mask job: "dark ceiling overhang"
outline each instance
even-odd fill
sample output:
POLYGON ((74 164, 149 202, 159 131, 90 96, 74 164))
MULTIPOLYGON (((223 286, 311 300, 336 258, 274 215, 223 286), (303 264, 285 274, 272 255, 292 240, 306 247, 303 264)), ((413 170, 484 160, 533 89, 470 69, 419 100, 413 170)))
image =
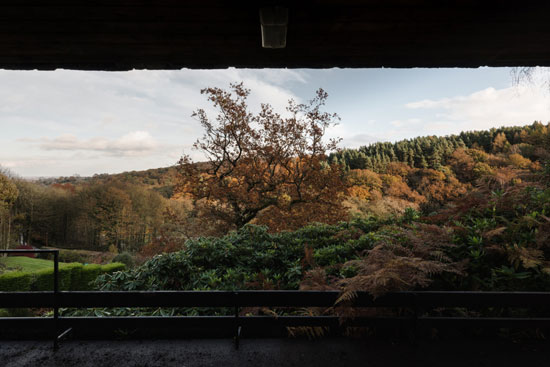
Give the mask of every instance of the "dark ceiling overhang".
POLYGON ((192 0, 110 0, 78 1, 53 0, 47 1, 14 0, 0 2, 0 69, 52 69, 61 68, 91 70, 210 68, 242 67, 246 68, 417 67, 550 66, 550 1, 426 0, 385 0, 353 1, 349 0, 268 2, 192 0), (260 7, 271 5, 288 7, 288 23, 286 47, 281 49, 262 49, 259 12, 260 7))

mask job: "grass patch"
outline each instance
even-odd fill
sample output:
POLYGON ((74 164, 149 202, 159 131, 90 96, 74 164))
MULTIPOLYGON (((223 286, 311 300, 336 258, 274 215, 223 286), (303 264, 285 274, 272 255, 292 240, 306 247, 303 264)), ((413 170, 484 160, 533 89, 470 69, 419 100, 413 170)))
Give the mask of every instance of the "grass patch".
MULTIPOLYGON (((50 260, 31 258, 23 256, 13 256, 9 257, 4 257, 0 258, 0 264, 4 265, 4 268, 0 272, 0 273, 5 272, 13 271, 34 272, 47 269, 53 269, 54 265, 54 262, 50 260)), ((64 266, 64 263, 60 263, 60 266, 64 266)))
MULTIPOLYGON (((53 261, 49 260, 29 258, 27 257, 9 257, 0 259, 1 263, 4 267, 4 273, 0 273, 0 292, 5 291, 53 291, 54 277, 53 261)), ((76 291, 89 290, 93 288, 92 283, 99 275, 124 270, 126 265, 119 263, 113 263, 104 265, 92 264, 85 265, 80 263, 60 263, 59 268, 59 284, 60 290, 72 290, 76 291)))

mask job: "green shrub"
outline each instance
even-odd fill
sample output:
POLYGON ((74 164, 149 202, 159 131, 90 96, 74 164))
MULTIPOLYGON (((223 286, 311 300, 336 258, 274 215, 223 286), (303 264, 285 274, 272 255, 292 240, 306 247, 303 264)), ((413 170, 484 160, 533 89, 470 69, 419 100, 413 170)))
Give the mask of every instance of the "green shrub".
POLYGON ((0 317, 30 317, 35 316, 30 308, 11 308, 7 309, 0 309, 0 317))
POLYGON ((377 238, 364 230, 376 230, 383 222, 363 221, 358 220, 351 223, 341 223, 337 225, 313 224, 293 232, 269 233, 266 227, 249 225, 219 238, 214 237, 191 239, 186 242, 186 250, 155 256, 142 265, 114 275, 105 274, 99 277, 96 282, 97 287, 104 290, 175 290, 214 289, 220 290, 273 288, 278 289, 298 289, 302 275, 316 265, 317 260, 324 265, 337 265, 356 258, 363 251, 372 247, 377 238))
POLYGON ((121 263, 125 264, 127 268, 133 268, 135 262, 133 256, 128 252, 124 252, 122 253, 117 255, 112 259, 112 263, 121 263))
POLYGON ((125 264, 121 263, 112 263, 104 265, 91 264, 85 265, 81 267, 79 280, 72 286, 74 290, 90 290, 94 289, 94 283, 97 277, 103 274, 109 274, 118 271, 122 271, 126 269, 125 264))
POLYGON ((49 269, 44 269, 34 273, 34 278, 33 282, 31 286, 31 290, 36 291, 53 291, 54 277, 53 270, 49 269))
POLYGON ((76 290, 75 288, 78 284, 79 280, 81 276, 81 270, 83 265, 79 263, 72 263, 68 264, 65 264, 59 268, 59 290, 76 290))
POLYGON ((53 261, 54 259, 54 254, 52 253, 36 253, 36 258, 45 260, 49 260, 53 261))
POLYGON ((80 279, 79 279, 78 283, 74 285, 74 290, 90 290, 94 288, 92 284, 98 276, 102 274, 125 270, 126 266, 122 263, 112 263, 110 264, 102 265, 92 264, 84 265, 81 269, 80 279))
MULTIPOLYGON (((53 269, 45 269, 34 273, 34 280, 31 286, 31 290, 36 291, 53 291, 54 287, 54 273, 53 269)), ((74 269, 83 266, 77 263, 72 264, 68 264, 60 267, 58 274, 59 290, 71 290, 72 286, 72 281, 73 273, 74 269)))
MULTIPOLYGON (((89 253, 84 253, 79 250, 59 249, 59 253, 58 258, 60 263, 76 263, 74 262, 83 263, 90 263, 93 259, 93 255, 87 254, 89 253)), ((37 258, 49 260, 54 261, 54 253, 38 253, 37 258)))
POLYGON ((72 250, 60 250, 59 255, 59 260, 60 262, 69 263, 87 263, 91 261, 90 256, 86 254, 80 253, 78 251, 72 250))
POLYGON ((87 264, 82 267, 81 271, 81 275, 79 280, 76 286, 76 290, 88 290, 92 289, 91 283, 101 274, 102 266, 97 264, 87 264))
POLYGON ((32 273, 15 271, 16 272, 10 272, 0 275, 0 291, 31 291, 31 284, 33 280, 32 273))
POLYGON ((122 271, 126 269, 126 265, 124 263, 120 262, 112 262, 114 263, 103 265, 101 267, 101 273, 110 273, 118 271, 122 271))
POLYGON ((337 244, 328 246, 314 250, 314 259, 318 265, 323 266, 327 266, 332 265, 341 264, 352 258, 356 251, 353 247, 346 243, 341 244, 337 244))
MULTIPOLYGON (((113 263, 105 265, 99 265, 95 264, 85 265, 78 263, 72 263, 68 264, 63 264, 59 269, 59 290, 89 290, 93 289, 91 283, 95 281, 98 276, 102 274, 125 270, 125 265, 122 263, 113 263)), ((0 291, 53 291, 54 287, 54 273, 53 269, 43 269, 33 273, 29 272, 11 272, 0 275, 0 291)))
POLYGON ((69 264, 67 267, 71 270, 71 275, 70 290, 81 290, 77 287, 79 286, 82 272, 83 264, 77 263, 72 263, 74 264, 69 264))

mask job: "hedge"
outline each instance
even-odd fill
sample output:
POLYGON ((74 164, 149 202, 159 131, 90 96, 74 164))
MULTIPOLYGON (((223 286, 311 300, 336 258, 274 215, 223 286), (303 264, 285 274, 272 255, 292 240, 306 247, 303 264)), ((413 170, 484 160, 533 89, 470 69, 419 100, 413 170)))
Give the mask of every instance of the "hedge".
MULTIPOLYGON (((31 290, 36 291, 52 291, 54 282, 54 274, 53 269, 45 269, 34 273, 34 280, 31 286, 31 290)), ((58 272, 59 276, 59 290, 71 290, 72 280, 73 275, 72 273, 74 268, 82 268, 82 264, 76 263, 72 263, 60 267, 58 272)))
POLYGON ((97 264, 87 264, 82 267, 81 275, 76 290, 86 290, 91 288, 90 283, 94 281, 102 272, 101 271, 102 266, 97 264))
MULTIPOLYGON (((124 270, 126 265, 119 263, 113 263, 105 265, 90 264, 86 265, 78 263, 72 263, 68 264, 63 264, 59 269, 59 282, 60 290, 67 290, 80 291, 93 289, 91 283, 101 274, 124 270)), ((54 279, 53 269, 46 269, 35 272, 10 272, 0 275, 0 291, 52 291, 54 279)))
POLYGON ((125 265, 122 263, 111 263, 104 265, 91 264, 83 265, 80 269, 80 275, 77 282, 75 284, 75 288, 71 290, 88 290, 92 289, 91 283, 96 280, 97 277, 102 274, 125 270, 125 265))
POLYGON ((118 271, 122 271, 126 269, 126 265, 123 263, 119 262, 116 262, 108 264, 102 266, 102 274, 105 273, 110 273, 118 271))
POLYGON ((32 273, 23 272, 17 271, 13 271, 15 272, 10 272, 0 275, 0 291, 26 291, 30 290, 31 284, 33 280, 32 273))
POLYGON ((60 250, 59 253, 59 261, 62 262, 71 263, 75 262, 82 263, 86 263, 90 262, 93 256, 86 254, 71 250, 60 250))
POLYGON ((81 272, 82 274, 83 265, 81 264, 77 264, 80 266, 75 266, 71 268, 71 279, 70 290, 85 290, 80 286, 81 272))

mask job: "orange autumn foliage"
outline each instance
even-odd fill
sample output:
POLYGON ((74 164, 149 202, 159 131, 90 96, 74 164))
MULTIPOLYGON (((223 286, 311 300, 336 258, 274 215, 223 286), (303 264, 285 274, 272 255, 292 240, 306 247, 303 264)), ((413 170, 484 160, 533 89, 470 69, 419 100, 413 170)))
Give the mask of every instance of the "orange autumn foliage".
POLYGON ((223 222, 236 229, 248 223, 267 224, 273 230, 292 229, 316 221, 332 223, 346 218, 346 212, 342 204, 342 199, 346 186, 340 165, 326 163, 326 152, 336 149, 338 140, 323 141, 326 129, 333 125, 338 116, 321 110, 328 96, 321 88, 308 104, 298 104, 291 100, 284 117, 267 104, 262 104, 259 113, 255 114, 249 111, 246 101, 250 91, 241 84, 231 84, 231 92, 217 88, 208 88, 201 91, 219 112, 215 120, 211 120, 203 109, 193 113, 205 130, 204 136, 193 145, 207 156, 208 162, 201 167, 186 156, 181 159, 178 166, 181 180, 176 190, 191 196, 196 203, 201 202, 201 213, 204 217, 223 222))
POLYGON ((355 198, 366 200, 370 200, 374 198, 378 198, 380 196, 382 187, 382 181, 379 174, 367 169, 356 169, 348 172, 347 176, 348 186, 348 195, 355 198))

